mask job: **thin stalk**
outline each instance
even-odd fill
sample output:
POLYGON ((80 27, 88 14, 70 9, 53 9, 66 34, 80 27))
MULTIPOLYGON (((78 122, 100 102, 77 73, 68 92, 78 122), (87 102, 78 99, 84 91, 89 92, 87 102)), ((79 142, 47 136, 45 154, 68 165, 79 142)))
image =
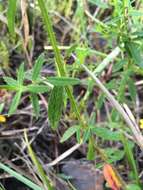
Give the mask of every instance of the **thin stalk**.
MULTIPOLYGON (((53 29, 51 21, 46 8, 45 4, 43 0, 38 0, 38 2, 41 12, 46 28, 50 39, 51 44, 53 48, 54 54, 55 52, 55 57, 57 68, 58 72, 59 70, 60 76, 66 76, 66 70, 64 64, 65 64, 61 55, 59 48, 58 48, 56 39, 53 29)), ((68 96, 71 102, 72 107, 76 114, 77 118, 82 126, 84 126, 84 121, 83 123, 82 119, 80 115, 80 112, 78 108, 77 104, 71 91, 70 87, 67 87, 65 88, 68 96)))

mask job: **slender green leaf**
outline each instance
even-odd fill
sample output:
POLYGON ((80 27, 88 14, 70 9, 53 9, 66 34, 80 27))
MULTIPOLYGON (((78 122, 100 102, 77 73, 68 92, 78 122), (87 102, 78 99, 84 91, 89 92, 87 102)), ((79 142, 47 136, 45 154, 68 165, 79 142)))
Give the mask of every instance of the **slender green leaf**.
POLYGON ((4 103, 0 103, 0 114, 1 114, 4 108, 5 103, 4 105, 4 103))
POLYGON ((40 107, 39 102, 38 95, 34 93, 31 93, 31 96, 30 96, 32 104, 35 114, 37 118, 39 117, 40 107))
POLYGON ((49 77, 48 76, 47 81, 55 86, 62 86, 75 85, 80 84, 80 80, 76 78, 68 77, 49 77))
POLYGON ((26 92, 27 91, 34 93, 44 93, 49 91, 50 90, 48 86, 46 85, 33 84, 29 84, 31 85, 28 85, 24 88, 26 92))
POLYGON ((48 114, 49 120, 51 124, 51 127, 54 129, 58 128, 57 127, 61 116, 63 104, 63 87, 54 87, 51 93, 48 106, 48 114))
POLYGON ((10 86, 18 86, 18 82, 14 79, 10 77, 3 77, 4 81, 10 86))
POLYGON ((34 190, 44 190, 42 188, 34 183, 30 180, 18 173, 12 169, 8 166, 3 164, 4 163, 0 163, 0 168, 8 173, 12 176, 15 177, 15 178, 29 187, 34 190))
POLYGON ((135 84, 132 78, 131 77, 128 81, 128 87, 130 94, 131 97, 133 101, 135 101, 137 93, 136 85, 135 84))
POLYGON ((16 86, 6 85, 0 85, 0 89, 12 90, 13 92, 13 90, 17 91, 18 88, 16 86))
POLYGON ((18 91, 14 97, 10 106, 10 108, 8 114, 11 115, 15 112, 17 108, 20 101, 21 95, 22 94, 21 91, 18 91))
POLYGON ((69 139, 72 135, 76 133, 76 132, 79 128, 79 126, 74 126, 69 128, 68 128, 63 135, 60 141, 62 143, 69 139))
POLYGON ((36 155, 32 149, 28 141, 27 135, 25 130, 24 134, 25 138, 25 139, 29 154, 32 160, 38 171, 39 176, 40 176, 43 182, 46 186, 48 189, 49 190, 54 190, 53 186, 50 180, 43 169, 42 166, 38 160, 36 155))
POLYGON ((22 85, 24 80, 25 75, 24 68, 24 63, 22 63, 19 68, 18 71, 17 76, 18 74, 17 78, 19 85, 22 85))
POLYGON ((121 137, 123 145, 124 145, 124 149, 126 154, 127 160, 128 158, 128 162, 134 174, 135 180, 136 178, 136 182, 139 186, 140 184, 139 176, 138 172, 135 159, 134 158, 133 152, 129 142, 126 138, 123 133, 121 133, 121 137))
POLYGON ((89 2, 100 7, 100 8, 104 9, 108 8, 108 4, 104 2, 103 2, 100 0, 89 0, 89 2))
POLYGON ((47 7, 44 0, 38 0, 38 4, 40 8, 42 16, 43 19, 46 27, 46 29, 48 33, 51 44, 53 47, 53 48, 55 55, 56 62, 61 75, 64 76, 65 76, 64 63, 62 57, 60 53, 60 50, 58 48, 56 38, 53 30, 51 21, 47 11, 47 7))
POLYGON ((92 129, 93 134, 94 133, 99 137, 103 138, 104 140, 119 141, 121 140, 120 132, 116 131, 112 131, 109 129, 105 128, 101 127, 103 128, 99 127, 95 127, 93 128, 92 129))
POLYGON ((95 147, 94 143, 95 139, 92 137, 91 136, 88 143, 88 147, 87 158, 89 160, 95 160, 95 147))
POLYGON ((9 0, 8 3, 9 1, 8 6, 7 15, 8 27, 9 31, 12 36, 15 36, 15 20, 16 10, 17 0, 9 0))
POLYGON ((41 54, 36 61, 36 63, 34 65, 32 72, 32 81, 37 81, 40 75, 40 73, 42 66, 45 61, 44 56, 44 54, 41 54))

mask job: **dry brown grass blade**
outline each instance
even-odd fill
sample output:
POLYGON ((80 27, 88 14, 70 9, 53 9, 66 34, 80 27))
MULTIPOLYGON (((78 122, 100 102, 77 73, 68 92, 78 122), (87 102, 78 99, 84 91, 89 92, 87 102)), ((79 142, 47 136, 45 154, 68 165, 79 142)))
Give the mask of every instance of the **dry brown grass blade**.
POLYGON ((21 0, 21 8, 22 18, 22 22, 24 33, 24 44, 25 48, 27 48, 29 40, 29 23, 28 19, 27 10, 28 5, 27 0, 21 0))

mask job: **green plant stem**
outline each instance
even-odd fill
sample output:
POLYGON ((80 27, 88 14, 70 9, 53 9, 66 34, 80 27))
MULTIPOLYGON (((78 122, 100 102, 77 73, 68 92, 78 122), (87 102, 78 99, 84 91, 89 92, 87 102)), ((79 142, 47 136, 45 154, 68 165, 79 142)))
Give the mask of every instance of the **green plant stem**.
POLYGON ((37 157, 31 147, 29 143, 26 131, 25 129, 24 134, 25 140, 28 150, 30 156, 33 162, 36 167, 39 174, 43 182, 48 189, 49 190, 54 190, 53 184, 52 183, 48 176, 46 175, 45 171, 44 171, 42 166, 40 162, 38 161, 37 157))
MULTIPOLYGON (((63 59, 61 55, 60 50, 58 48, 56 39, 53 29, 51 21, 46 8, 45 4, 43 0, 38 0, 38 2, 41 12, 46 28, 50 39, 51 44, 53 48, 54 54, 55 52, 55 56, 57 68, 58 72, 59 70, 60 76, 66 77, 64 76, 66 76, 66 72, 63 59)), ((79 121, 81 125, 81 126, 85 126, 84 121, 83 123, 82 119, 80 115, 80 112, 78 108, 77 104, 71 91, 70 87, 67 87, 65 88, 68 96, 70 100, 72 107, 76 114, 76 116, 79 121)))

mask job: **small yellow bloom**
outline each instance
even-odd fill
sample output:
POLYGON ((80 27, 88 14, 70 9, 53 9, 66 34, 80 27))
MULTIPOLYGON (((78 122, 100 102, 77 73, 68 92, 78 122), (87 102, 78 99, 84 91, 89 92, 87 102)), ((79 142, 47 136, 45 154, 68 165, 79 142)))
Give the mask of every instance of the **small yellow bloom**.
POLYGON ((140 128, 143 129, 143 119, 140 119, 139 123, 140 121, 140 128))
POLYGON ((6 117, 4 115, 0 115, 0 123, 5 123, 6 121, 6 117))

